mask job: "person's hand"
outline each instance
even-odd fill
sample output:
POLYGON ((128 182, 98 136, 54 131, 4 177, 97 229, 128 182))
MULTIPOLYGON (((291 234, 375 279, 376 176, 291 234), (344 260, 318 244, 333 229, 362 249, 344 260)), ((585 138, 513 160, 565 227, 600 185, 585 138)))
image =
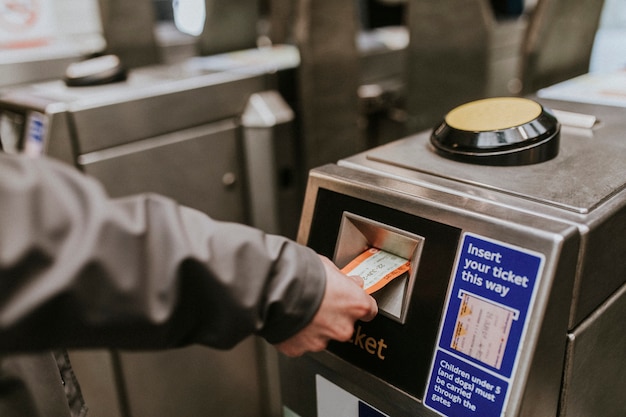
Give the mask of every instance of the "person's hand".
POLYGON ((353 333, 355 320, 370 321, 375 317, 378 311, 376 301, 363 290, 363 281, 360 277, 344 275, 327 257, 320 256, 324 265, 326 273, 326 287, 324 296, 319 309, 309 325, 287 340, 276 345, 278 350, 288 356, 298 356, 310 351, 314 352, 324 350, 330 340, 348 341, 353 333))

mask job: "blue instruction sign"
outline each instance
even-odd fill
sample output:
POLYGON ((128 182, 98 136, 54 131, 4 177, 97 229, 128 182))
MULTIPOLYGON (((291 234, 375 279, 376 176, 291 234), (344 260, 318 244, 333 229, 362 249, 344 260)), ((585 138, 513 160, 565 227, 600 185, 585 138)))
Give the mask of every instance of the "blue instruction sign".
POLYGON ((499 416, 504 404, 505 395, 508 391, 508 381, 500 378, 482 370, 455 356, 449 354, 442 350, 438 350, 435 358, 434 369, 427 388, 427 395, 424 399, 426 405, 446 416, 453 417, 458 417, 471 415, 476 416, 499 416))
POLYGON ((461 248, 454 270, 452 286, 447 298, 445 312, 424 400, 425 405, 445 416, 468 416, 495 417, 500 415, 506 401, 510 381, 514 372, 521 340, 525 331, 528 312, 533 303, 536 286, 544 261, 543 255, 525 249, 466 233, 463 237, 461 248))

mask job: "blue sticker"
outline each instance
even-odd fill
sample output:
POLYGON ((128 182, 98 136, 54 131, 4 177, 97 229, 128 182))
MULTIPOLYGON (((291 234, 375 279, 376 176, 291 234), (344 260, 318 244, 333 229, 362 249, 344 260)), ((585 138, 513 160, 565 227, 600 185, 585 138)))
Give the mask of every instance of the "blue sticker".
POLYGON ((435 358, 433 372, 427 388, 427 395, 424 399, 426 405, 445 416, 461 417, 469 415, 482 417, 491 416, 499 416, 503 407, 505 396, 508 391, 508 382, 478 368, 462 360, 443 351, 438 351, 435 358))
POLYGON ((38 112, 29 112, 28 121, 24 147, 24 153, 30 156, 40 156, 44 150, 46 116, 38 112))
POLYGON ((455 266, 452 287, 448 295, 445 314, 440 331, 437 349, 424 399, 426 406, 446 416, 478 415, 482 417, 499 416, 504 406, 510 380, 514 372, 519 346, 525 330, 527 316, 533 300, 537 281, 545 258, 540 254, 470 234, 464 234, 461 249, 455 266))

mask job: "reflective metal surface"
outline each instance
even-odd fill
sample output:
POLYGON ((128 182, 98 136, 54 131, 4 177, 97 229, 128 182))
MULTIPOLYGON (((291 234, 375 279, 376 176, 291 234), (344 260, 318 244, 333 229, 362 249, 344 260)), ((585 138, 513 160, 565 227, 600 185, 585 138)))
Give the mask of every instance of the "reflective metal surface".
POLYGON ((586 73, 589 69, 592 49, 597 29, 600 21, 604 0, 539 0, 528 22, 528 28, 523 39, 521 53, 521 76, 523 94, 531 94, 542 88, 574 77, 586 73))
POLYGON ((106 42, 105 52, 110 54, 114 54, 120 57, 126 68, 136 68, 149 65, 154 65, 161 62, 154 29, 156 18, 154 7, 151 0, 136 0, 131 2, 122 0, 98 0, 103 32, 106 42))
POLYGON ((434 2, 411 2, 408 15, 408 26, 410 33, 406 74, 407 92, 408 132, 412 133, 430 128, 436 124, 442 115, 459 104, 484 97, 488 86, 490 59, 489 55, 491 31, 494 24, 493 14, 489 2, 485 0, 478 0, 469 2, 461 0, 446 0, 434 2))
MULTIPOLYGON (((397 223, 405 216, 413 216, 413 221, 404 223, 406 228, 428 232, 425 223, 435 222, 542 254, 545 261, 523 339, 519 346, 517 367, 510 381, 507 404, 501 415, 511 417, 546 415, 564 417, 588 415, 620 416, 625 406, 623 392, 626 387, 623 353, 626 343, 618 318, 625 306, 626 266, 620 260, 626 256, 626 179, 623 163, 626 157, 623 141, 626 128, 622 108, 597 106, 544 100, 552 108, 595 115, 599 121, 591 130, 564 126, 562 133, 561 152, 552 160, 538 164, 516 167, 483 166, 452 161, 437 155, 429 144, 430 130, 313 170, 310 175, 298 239, 324 252, 336 247, 336 222, 327 214, 344 210, 367 218, 369 222, 397 223), (332 210, 325 208, 330 204, 338 205, 332 210)), ((281 376, 290 383, 283 385, 283 405, 301 417, 315 417, 320 376, 387 415, 433 416, 433 412, 424 407, 426 387, 419 383, 423 371, 414 364, 433 354, 433 343, 422 328, 419 332, 412 331, 404 336, 406 343, 417 338, 430 347, 429 353, 408 355, 404 367, 399 367, 391 374, 400 375, 411 369, 411 381, 419 387, 401 386, 386 370, 393 362, 373 363, 358 359, 358 349, 337 348, 299 360, 284 359, 281 364, 281 376)), ((362 331, 369 337, 385 339, 389 359, 400 352, 396 325, 386 321, 387 326, 364 323, 362 331)), ((421 306, 431 303, 433 317, 422 311, 422 321, 440 320, 441 309, 434 307, 441 296, 431 292, 415 294, 421 306)), ((428 270, 434 287, 440 279, 426 259, 443 259, 445 251, 423 255, 419 270, 428 270)), ((435 234, 425 238, 424 251, 445 244, 435 234)), ((407 330, 414 319, 410 317, 404 325, 407 330)))
POLYGON ((357 89, 359 85, 359 57, 356 42, 357 27, 356 16, 356 2, 340 2, 332 0, 325 0, 314 3, 306 0, 298 0, 296 4, 295 13, 294 40, 300 52, 301 62, 298 72, 299 112, 301 116, 304 166, 305 170, 327 163, 365 149, 365 140, 358 135, 357 123, 358 113, 357 89))
POLYGON ((521 208, 532 213, 539 209, 548 216, 576 224, 583 220, 596 226, 585 225, 580 227, 592 229, 586 233, 585 251, 594 263, 582 262, 571 313, 571 326, 579 322, 606 298, 606 293, 617 289, 623 282, 623 277, 614 272, 614 259, 620 259, 625 249, 613 246, 607 246, 606 242, 618 239, 624 228, 624 213, 619 207, 624 203, 615 197, 626 191, 626 172, 621 168, 625 157, 622 144, 626 125, 621 108, 546 100, 548 107, 596 115, 600 123, 589 129, 563 127, 559 155, 550 161, 525 167, 492 167, 461 163, 435 156, 428 142, 430 132, 424 132, 413 137, 340 161, 340 165, 375 172, 384 177, 401 178, 415 184, 430 184, 438 189, 444 188, 455 194, 501 206, 521 208), (609 217, 598 224, 597 218, 609 217), (602 282, 602 287, 595 283, 602 282))
MULTIPOLYGON (((545 101, 550 108, 567 110, 575 108, 581 113, 595 115, 602 122, 591 129, 583 129, 563 127, 560 152, 553 160, 534 165, 529 169, 522 167, 479 167, 447 160, 433 155, 433 151, 429 144, 430 130, 400 141, 390 146, 383 146, 346 160, 343 164, 357 163, 392 175, 401 175, 418 180, 427 174, 434 177, 453 181, 452 187, 464 188, 461 184, 476 186, 486 191, 493 190, 532 201, 537 201, 581 214, 588 213, 622 189, 626 183, 626 171, 618 168, 622 165, 623 134, 626 124, 622 117, 623 111, 619 108, 578 105, 563 102, 545 101), (601 172, 597 167, 606 167, 601 172)), ((501 198, 489 192, 489 198, 501 198)))
POLYGON ((424 238, 415 234, 374 221, 345 211, 340 227, 333 261, 340 268, 345 267, 350 261, 358 256, 366 248, 378 248, 410 261, 411 267, 406 275, 397 278, 383 289, 373 294, 379 308, 379 313, 398 321, 403 324, 406 319, 412 292, 414 288, 417 267, 421 255, 424 238))
POLYGON ((626 410, 626 399, 620 392, 626 384, 626 364, 622 347, 626 346, 626 334, 620 325, 626 315, 626 286, 623 286, 617 293, 612 296, 568 336, 568 348, 567 352, 564 377, 569 385, 561 401, 562 414, 569 417, 580 417, 592 415, 619 415, 620 410, 626 410), (595 381, 613 381, 614 386, 608 388, 603 384, 595 381))
MULTIPOLYGON (((69 87, 61 80, 37 83, 12 88, 0 99, 0 112, 4 130, 11 129, 14 138, 13 151, 23 151, 27 143, 29 117, 35 114, 42 123, 40 152, 74 165, 100 181, 112 197, 154 191, 222 220, 252 224, 269 232, 295 235, 300 201, 300 184, 295 180, 296 158, 292 127, 293 111, 273 88, 278 75, 267 67, 268 62, 244 63, 232 71, 206 69, 193 60, 175 64, 143 67, 131 70, 125 81, 92 87, 69 87)), ((276 353, 252 336, 230 351, 193 347, 163 352, 139 352, 135 353, 99 351, 77 353, 76 373, 82 378, 83 392, 94 413, 109 417, 127 417, 147 414, 154 417, 195 416, 205 413, 244 417, 278 415, 276 353), (104 409, 106 400, 113 404, 104 409)))

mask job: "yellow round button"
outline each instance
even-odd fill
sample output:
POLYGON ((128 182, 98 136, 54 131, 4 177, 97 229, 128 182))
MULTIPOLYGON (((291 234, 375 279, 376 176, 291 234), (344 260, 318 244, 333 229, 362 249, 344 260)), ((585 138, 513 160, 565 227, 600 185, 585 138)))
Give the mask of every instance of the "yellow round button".
POLYGON ((515 97, 499 97, 479 100, 464 104, 454 109, 447 114, 444 121, 451 127, 459 130, 479 132, 494 131, 499 130, 508 129, 528 123, 539 117, 542 111, 541 105, 534 101, 528 99, 515 97))

